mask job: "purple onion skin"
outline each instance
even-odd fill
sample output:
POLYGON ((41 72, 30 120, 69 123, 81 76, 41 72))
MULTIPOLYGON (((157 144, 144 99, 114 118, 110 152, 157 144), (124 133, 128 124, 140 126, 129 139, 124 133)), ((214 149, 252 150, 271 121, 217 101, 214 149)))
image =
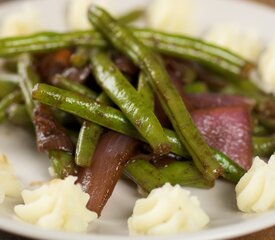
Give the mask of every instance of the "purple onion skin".
POLYGON ((94 154, 92 162, 91 167, 87 168, 82 168, 79 172, 78 177, 78 181, 82 186, 83 190, 90 195, 90 199, 87 204, 87 208, 92 211, 94 211, 100 216, 103 208, 107 202, 111 195, 122 173, 123 168, 127 162, 136 152, 138 145, 138 141, 133 139, 132 138, 115 132, 109 131, 101 136, 94 154))

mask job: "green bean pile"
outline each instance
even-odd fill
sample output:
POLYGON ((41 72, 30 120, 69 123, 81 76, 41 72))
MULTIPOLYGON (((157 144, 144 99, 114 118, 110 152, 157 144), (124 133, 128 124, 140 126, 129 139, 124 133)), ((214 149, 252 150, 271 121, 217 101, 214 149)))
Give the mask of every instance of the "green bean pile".
MULTIPOLYGON (((150 156, 157 159, 172 155, 177 159, 164 167, 156 167, 145 154, 136 155, 123 167, 123 173, 143 189, 149 192, 153 189, 167 182, 193 187, 210 188, 220 176, 236 184, 246 171, 223 153, 209 146, 194 123, 186 105, 171 80, 164 65, 163 56, 173 57, 179 60, 198 64, 222 81, 224 85, 220 92, 248 96, 256 102, 253 108, 253 138, 254 155, 266 157, 274 153, 275 145, 275 103, 274 98, 262 92, 248 79, 256 65, 227 50, 195 38, 159 32, 149 29, 136 29, 125 24, 139 16, 140 11, 116 20, 100 7, 94 6, 89 9, 88 17, 95 30, 61 33, 43 32, 27 36, 0 39, 0 55, 4 62, 2 73, 0 73, 0 122, 5 121, 31 129, 35 127, 36 133, 44 129, 40 125, 44 117, 54 119, 51 124, 58 129, 58 134, 62 136, 64 146, 59 148, 50 148, 46 150, 56 174, 62 178, 71 175, 77 175, 80 170, 93 166, 93 156, 103 133, 109 130, 137 139, 150 156), (89 68, 92 73, 92 84, 74 82, 61 72, 55 74, 50 82, 44 80, 35 66, 36 59, 66 48, 73 53, 70 58, 70 63, 75 69, 89 68), (110 57, 113 51, 124 53, 138 69, 139 75, 135 82, 119 69, 110 57), (172 129, 164 128, 154 113, 154 97, 157 96, 164 111, 172 125, 172 129), (44 116, 38 112, 45 106, 44 116)), ((191 92, 209 91, 201 82, 190 82, 184 87, 191 92)))

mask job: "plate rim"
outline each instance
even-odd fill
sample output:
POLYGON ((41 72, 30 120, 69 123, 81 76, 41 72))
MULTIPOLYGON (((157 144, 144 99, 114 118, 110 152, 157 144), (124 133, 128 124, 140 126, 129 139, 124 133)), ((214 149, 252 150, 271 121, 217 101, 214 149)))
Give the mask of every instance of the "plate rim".
POLYGON ((127 235, 95 234, 91 232, 87 233, 78 233, 59 231, 50 230, 44 229, 32 224, 26 223, 15 217, 8 219, 0 217, 0 229, 9 233, 32 238, 36 237, 42 240, 75 240, 73 239, 90 240, 94 238, 101 240, 124 240, 135 239, 140 240, 157 239, 164 240, 168 239, 175 240, 180 240, 184 237, 185 240, 210 240, 230 239, 236 237, 242 236, 273 226, 275 222, 275 210, 273 210, 263 214, 253 214, 259 216, 256 218, 252 218, 243 222, 220 227, 217 227, 213 229, 205 229, 201 231, 195 232, 183 233, 172 235, 155 236, 137 235, 135 236, 127 235), (15 225, 14 219, 18 220, 15 225), (229 231, 231 234, 227 235, 229 231), (271 220, 274 220, 273 224, 271 220), (253 225, 253 228, 250 226, 253 225))

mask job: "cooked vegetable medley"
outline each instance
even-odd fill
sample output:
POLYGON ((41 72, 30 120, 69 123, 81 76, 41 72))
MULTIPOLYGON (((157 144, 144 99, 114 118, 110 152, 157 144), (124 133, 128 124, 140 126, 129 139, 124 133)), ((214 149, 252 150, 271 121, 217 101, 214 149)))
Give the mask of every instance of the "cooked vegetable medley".
POLYGON ((122 175, 135 183, 143 190, 148 193, 166 183, 197 188, 212 188, 219 177, 236 184, 251 166, 253 157, 257 156, 269 158, 275 151, 275 98, 259 89, 250 79, 257 65, 228 50, 196 38, 156 31, 152 29, 133 28, 129 22, 141 16, 142 11, 136 11, 116 19, 101 7, 93 6, 89 8, 88 18, 93 28, 88 30, 61 33, 53 32, 42 32, 31 35, 5 38, 0 39, 0 56, 3 60, 2 69, 0 73, 0 122, 6 121, 24 128, 35 135, 38 150, 47 154, 57 177, 64 179, 73 174, 83 189, 90 197, 86 207, 100 216, 105 205, 122 175))

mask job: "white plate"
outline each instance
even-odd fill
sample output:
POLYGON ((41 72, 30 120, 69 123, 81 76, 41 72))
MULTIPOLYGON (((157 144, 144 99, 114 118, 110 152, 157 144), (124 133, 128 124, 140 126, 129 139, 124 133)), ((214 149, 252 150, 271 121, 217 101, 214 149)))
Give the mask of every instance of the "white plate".
MULTIPOLYGON (((0 228, 15 233, 35 238, 48 239, 64 239, 68 240, 73 239, 80 239, 84 240, 89 239, 133 239, 128 236, 126 219, 130 216, 134 203, 138 196, 134 186, 122 181, 117 186, 112 196, 104 210, 102 216, 98 222, 92 225, 88 234, 75 234, 42 230, 31 225, 23 223, 15 219, 13 212, 13 207, 15 203, 9 200, 0 206, 0 228)), ((157 237, 160 239, 190 239, 194 240, 219 239, 224 239, 242 235, 268 227, 275 224, 275 211, 271 211, 260 215, 248 215, 238 212, 236 206, 234 190, 234 186, 226 182, 219 181, 213 189, 209 190, 203 190, 191 189, 192 193, 198 196, 204 209, 205 209, 211 220, 209 226, 202 231, 191 233, 185 233, 176 236, 162 237, 157 237)), ((216 23, 237 23, 246 28, 255 28, 260 34, 264 42, 269 41, 273 36, 272 26, 275 24, 275 15, 273 10, 260 5, 238 0, 196 0, 198 11, 198 18, 200 25, 201 32, 216 23)), ((48 170, 48 159, 42 154, 37 153, 34 141, 32 136, 20 129, 7 125, 2 125, 0 128, 0 152, 5 153, 14 164, 19 177, 26 186, 35 181, 41 181, 49 179, 48 170)), ((37 0, 31 2, 40 10, 45 26, 50 29, 57 30, 62 30, 65 26, 65 6, 66 0, 37 0)), ((0 16, 2 17, 9 13, 11 10, 20 9, 21 1, 2 4, 0 8, 0 16)), ((127 2, 123 0, 116 0, 117 4, 125 9, 132 6, 143 6, 150 0, 128 0, 127 2)), ((152 239, 152 237, 138 237, 134 239, 152 239)))

